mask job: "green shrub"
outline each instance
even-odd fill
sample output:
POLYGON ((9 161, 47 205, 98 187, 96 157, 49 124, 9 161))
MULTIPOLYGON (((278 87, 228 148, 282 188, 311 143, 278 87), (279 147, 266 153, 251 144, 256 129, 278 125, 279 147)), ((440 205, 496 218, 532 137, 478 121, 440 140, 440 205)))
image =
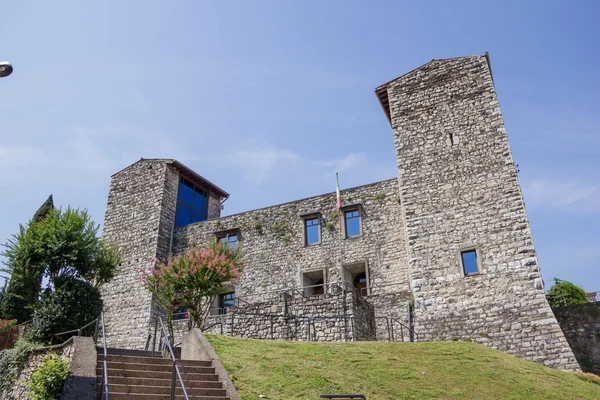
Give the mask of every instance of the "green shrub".
POLYGON ((40 346, 39 344, 30 342, 22 339, 15 343, 13 348, 0 351, 0 398, 3 398, 2 393, 10 388, 17 376, 31 350, 40 346))
POLYGON ((50 353, 42 358, 42 362, 40 366, 36 368, 28 382, 23 383, 30 388, 29 397, 33 400, 58 400, 61 394, 68 374, 69 367, 69 363, 54 353, 50 353))
POLYGON ((586 295, 584 289, 571 283, 554 277, 555 283, 548 292, 546 296, 549 304, 553 309, 572 305, 583 304, 587 302, 586 295))
POLYGON ((57 333, 77 329, 96 318, 102 310, 102 303, 99 290, 88 282, 69 277, 60 277, 55 280, 54 292, 49 289, 44 291, 39 302, 35 307, 33 320, 27 334, 29 339, 34 341, 58 343, 63 342, 68 336, 53 337, 57 333))
POLYGON ((0 317, 0 332, 7 330, 11 327, 17 324, 17 320, 15 319, 1 319, 0 317))

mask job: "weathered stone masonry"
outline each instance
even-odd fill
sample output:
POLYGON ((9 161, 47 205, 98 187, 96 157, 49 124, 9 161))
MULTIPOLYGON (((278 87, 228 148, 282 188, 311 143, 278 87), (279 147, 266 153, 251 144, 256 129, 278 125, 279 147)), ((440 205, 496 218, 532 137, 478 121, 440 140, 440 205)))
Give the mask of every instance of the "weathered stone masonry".
MULTIPOLYGON (((114 347, 139 348, 144 346, 144 340, 148 333, 152 311, 152 295, 143 288, 140 282, 141 273, 140 268, 148 270, 154 258, 165 260, 169 255, 175 216, 179 178, 185 167, 173 160, 154 159, 150 160, 141 160, 113 175, 111 181, 103 229, 103 239, 117 244, 122 251, 123 259, 115 279, 102 287, 102 291, 109 345, 114 347)), ((208 207, 209 215, 218 216, 220 201, 219 193, 211 193, 208 207)))
POLYGON ((600 376, 600 302, 593 302, 565 307, 555 310, 555 315, 583 371, 594 373, 600 376))
MULTIPOLYGON (((318 270, 326 270, 326 282, 344 282, 342 268, 363 262, 368 269, 371 289, 368 301, 375 306, 375 316, 391 316, 408 325, 407 307, 410 298, 404 240, 398 193, 397 179, 393 179, 342 191, 342 195, 347 204, 360 204, 362 232, 359 237, 345 239, 334 193, 313 197, 298 201, 189 225, 175 230, 174 235, 174 249, 179 252, 187 245, 204 245, 223 232, 238 231, 244 267, 240 282, 235 288, 237 298, 244 299, 246 303, 279 303, 278 291, 304 286, 302 279, 303 273, 318 270), (321 226, 321 244, 304 246, 303 216, 320 214, 321 226)), ((387 331, 383 321, 379 321, 379 337, 387 337, 387 331)), ((308 312, 303 308, 300 313, 308 312)), ((334 315, 333 311, 325 315, 334 315)))
POLYGON ((576 361, 545 298, 542 281, 518 180, 496 95, 487 56, 474 56, 444 60, 435 60, 377 89, 383 104, 389 103, 387 111, 394 132, 404 223, 407 234, 407 246, 411 285, 415 300, 415 328, 423 340, 469 339, 487 344, 506 352, 562 369, 578 369, 576 361), (460 250, 474 246, 479 251, 481 266, 480 274, 464 277, 459 258, 460 250))
POLYGON ((155 256, 164 261, 169 254, 194 244, 204 245, 225 232, 238 232, 244 267, 240 282, 232 289, 240 301, 236 316, 212 316, 212 321, 222 320, 224 334, 300 340, 310 332, 300 321, 321 316, 318 340, 389 340, 389 318, 406 325, 413 321, 419 341, 448 340, 471 340, 560 369, 575 370, 579 367, 547 302, 520 189, 486 55, 432 61, 375 90, 392 127, 397 155, 398 178, 342 191, 345 206, 354 204, 360 212, 362 229, 361 236, 346 239, 333 193, 220 218, 220 203, 229 195, 174 160, 141 160, 112 177, 103 236, 120 245, 125 257, 117 278, 103 289, 111 345, 140 348, 148 334, 152 297, 140 287, 138 267, 146 267, 155 256), (209 190, 208 220, 173 229, 180 175, 209 190), (302 295, 308 274, 325 270, 325 285, 344 284, 354 265, 364 265, 368 275, 368 295, 359 299, 342 296, 329 285, 325 296, 302 295), (320 244, 305 246, 303 218, 319 215, 320 244), (460 257, 461 250, 477 249, 478 273, 465 275, 460 257), (342 314, 353 318, 353 325, 324 318, 342 314), (251 318, 242 311, 278 317, 251 318))

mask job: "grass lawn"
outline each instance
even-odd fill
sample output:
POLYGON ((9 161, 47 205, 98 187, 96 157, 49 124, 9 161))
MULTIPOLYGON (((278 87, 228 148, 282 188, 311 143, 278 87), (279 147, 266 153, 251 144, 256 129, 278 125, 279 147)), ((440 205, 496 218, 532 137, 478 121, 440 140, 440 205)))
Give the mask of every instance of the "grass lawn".
POLYGON ((296 399, 317 400, 321 393, 356 393, 365 394, 368 400, 403 399, 600 399, 600 384, 582 380, 574 374, 561 372, 535 363, 519 359, 478 344, 459 342, 415 343, 360 342, 348 343, 329 343, 268 341, 231 338, 213 335, 206 335, 221 359, 240 395, 243 400, 258 399, 261 394, 267 398, 283 400, 296 399))

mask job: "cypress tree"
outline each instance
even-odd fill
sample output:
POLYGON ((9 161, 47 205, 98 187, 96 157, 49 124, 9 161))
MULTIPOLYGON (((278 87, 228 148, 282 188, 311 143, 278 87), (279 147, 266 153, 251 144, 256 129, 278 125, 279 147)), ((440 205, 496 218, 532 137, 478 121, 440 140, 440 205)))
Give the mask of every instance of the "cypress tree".
POLYGON ((52 193, 38 210, 37 210, 32 219, 33 222, 38 222, 44 219, 50 212, 54 210, 53 197, 52 193))
POLYGON ((41 288, 45 266, 36 262, 35 242, 32 237, 36 224, 40 222, 54 210, 53 198, 51 194, 34 215, 27 228, 21 225, 19 233, 13 236, 7 243, 7 249, 3 254, 7 259, 5 271, 11 274, 8 286, 1 299, 0 306, 0 318, 9 319, 15 318, 19 323, 30 319, 33 312, 33 307, 37 301, 41 288))

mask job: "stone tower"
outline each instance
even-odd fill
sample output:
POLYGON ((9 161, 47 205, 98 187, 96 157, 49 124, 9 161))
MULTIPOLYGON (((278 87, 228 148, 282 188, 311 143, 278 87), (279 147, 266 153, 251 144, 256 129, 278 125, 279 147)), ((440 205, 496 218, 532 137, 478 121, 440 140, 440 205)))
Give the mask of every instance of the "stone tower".
POLYGON ((172 232, 176 224, 176 219, 183 216, 181 205, 186 200, 180 198, 179 186, 192 187, 206 195, 205 213, 196 220, 218 218, 220 214, 220 203, 229 195, 221 189, 175 160, 167 159, 142 159, 113 175, 111 179, 102 235, 104 240, 118 244, 123 256, 122 262, 114 279, 102 287, 108 344, 112 347, 138 349, 143 347, 151 324, 150 317, 153 303, 151 293, 144 289, 140 281, 141 273, 139 268, 148 271, 155 257, 164 262, 170 253, 172 232))
POLYGON ((489 60, 486 55, 432 61, 376 89, 376 93, 392 126, 397 157, 398 173, 411 287, 414 297, 414 327, 422 341, 468 339, 486 344, 506 352, 564 370, 578 369, 578 365, 545 298, 543 284, 522 196, 495 90, 489 60))

